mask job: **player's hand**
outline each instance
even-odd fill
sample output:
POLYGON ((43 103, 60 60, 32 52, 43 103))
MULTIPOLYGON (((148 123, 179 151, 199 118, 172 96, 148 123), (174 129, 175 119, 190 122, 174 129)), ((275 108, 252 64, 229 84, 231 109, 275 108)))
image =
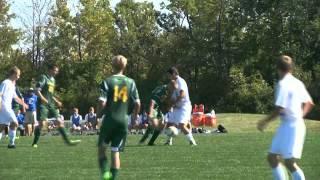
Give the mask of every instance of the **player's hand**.
POLYGON ((24 103, 23 103, 23 107, 24 111, 30 107, 26 104, 24 103))
POLYGON ((62 103, 60 101, 56 101, 56 103, 58 107, 62 107, 62 103))
POLYGON ((257 125, 257 129, 262 132, 264 131, 264 130, 267 126, 267 122, 264 120, 260 120, 262 121, 259 121, 257 125))

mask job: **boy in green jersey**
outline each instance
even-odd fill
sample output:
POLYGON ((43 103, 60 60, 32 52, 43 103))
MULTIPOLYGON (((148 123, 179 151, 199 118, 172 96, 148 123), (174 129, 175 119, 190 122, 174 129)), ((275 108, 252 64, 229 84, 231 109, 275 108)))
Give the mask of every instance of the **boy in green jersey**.
POLYGON ((80 140, 69 140, 65 131, 63 122, 60 118, 57 106, 61 108, 62 104, 54 95, 55 95, 55 85, 56 85, 54 77, 58 74, 59 70, 58 66, 56 65, 51 65, 48 70, 49 70, 47 74, 43 74, 40 78, 36 85, 36 91, 37 95, 39 98, 38 110, 37 114, 40 116, 38 118, 39 122, 39 126, 35 128, 34 136, 34 140, 32 146, 36 148, 37 146, 38 141, 40 137, 41 131, 42 128, 47 126, 47 122, 48 118, 56 118, 55 122, 58 127, 58 130, 62 136, 66 144, 70 145, 74 145, 80 142, 80 140))
POLYGON ((101 83, 100 89, 100 93, 98 108, 98 116, 105 115, 100 130, 98 142, 98 158, 100 170, 102 175, 102 179, 115 179, 120 168, 120 158, 119 151, 122 145, 127 134, 128 128, 128 112, 130 105, 134 104, 133 117, 132 123, 136 123, 137 117, 140 110, 140 101, 137 89, 134 80, 127 77, 123 74, 125 68, 127 64, 127 60, 124 56, 118 55, 113 58, 112 61, 113 75, 108 78, 101 83), (105 153, 106 149, 106 144, 111 144, 111 163, 110 172, 108 169, 108 165, 107 158, 105 153))
POLYGON ((168 89, 167 85, 162 85, 158 86, 152 91, 150 99, 148 103, 147 110, 149 125, 147 129, 145 134, 144 134, 139 142, 139 144, 143 144, 152 132, 153 134, 148 144, 150 146, 154 145, 154 142, 160 134, 165 125, 164 120, 164 116, 167 112, 168 110, 166 106, 167 106, 166 100, 168 97, 168 89))

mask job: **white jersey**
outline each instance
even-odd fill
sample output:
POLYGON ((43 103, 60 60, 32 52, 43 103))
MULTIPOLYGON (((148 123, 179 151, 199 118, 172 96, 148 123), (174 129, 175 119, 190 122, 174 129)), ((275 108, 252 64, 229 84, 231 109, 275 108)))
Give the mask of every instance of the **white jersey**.
POLYGON ((281 155, 285 159, 289 159, 293 158, 300 159, 302 154, 303 148, 306 132, 306 128, 305 124, 303 120, 303 113, 302 104, 308 102, 313 102, 303 83, 292 75, 288 73, 283 79, 279 81, 276 90, 276 94, 275 105, 284 109, 284 110, 281 114, 281 118, 282 122, 273 138, 270 150, 271 153, 281 155))
POLYGON ((17 119, 12 108, 12 103, 13 99, 17 97, 15 85, 12 80, 7 79, 3 81, 0 86, 0 94, 2 94, 1 99, 0 121, 0 124, 7 125, 8 125, 12 122, 14 122, 17 124, 18 124, 17 119))
POLYGON ((14 98, 18 97, 16 93, 16 88, 14 82, 8 79, 7 79, 3 81, 0 86, 0 94, 2 94, 1 101, 2 108, 8 109, 12 109, 12 102, 14 98))
POLYGON ((175 91, 173 95, 173 99, 176 99, 180 94, 181 89, 183 92, 184 90, 185 96, 185 97, 180 100, 176 105, 177 107, 181 108, 187 106, 191 106, 191 102, 190 100, 188 88, 187 84, 185 80, 179 76, 178 77, 176 81, 178 86, 178 87, 175 91))
POLYGON ((284 109, 284 111, 281 115, 281 120, 284 122, 290 122, 303 119, 303 113, 302 104, 308 102, 312 102, 312 100, 303 83, 292 75, 293 74, 288 74, 281 80, 280 80, 277 86, 276 90, 276 94, 275 105, 284 109))

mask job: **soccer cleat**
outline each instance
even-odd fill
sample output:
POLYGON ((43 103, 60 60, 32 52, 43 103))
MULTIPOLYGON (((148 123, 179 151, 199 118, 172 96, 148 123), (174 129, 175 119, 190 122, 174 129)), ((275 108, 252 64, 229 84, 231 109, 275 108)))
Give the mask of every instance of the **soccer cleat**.
POLYGON ((197 143, 193 140, 194 141, 189 141, 191 146, 197 146, 197 143))
POLYGON ((112 179, 112 174, 108 171, 104 173, 102 179, 103 180, 112 180, 113 178, 112 179))
POLYGON ((33 149, 34 148, 38 148, 38 145, 36 144, 32 144, 33 149))
POLYGON ((68 143, 68 145, 73 146, 78 144, 82 141, 80 140, 70 140, 68 143))
POLYGON ((172 146, 173 144, 172 140, 171 139, 167 141, 164 145, 167 145, 172 146))
POLYGON ((9 144, 8 147, 8 149, 15 149, 17 147, 13 144, 9 144))

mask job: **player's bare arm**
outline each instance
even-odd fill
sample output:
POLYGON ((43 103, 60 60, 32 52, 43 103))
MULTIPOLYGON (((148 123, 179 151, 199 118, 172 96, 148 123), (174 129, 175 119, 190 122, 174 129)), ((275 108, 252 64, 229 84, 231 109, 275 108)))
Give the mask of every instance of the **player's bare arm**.
POLYGON ((303 117, 304 117, 311 111, 314 106, 314 105, 313 101, 309 101, 311 102, 307 102, 303 104, 303 117))
POLYGON ((155 103, 154 100, 150 100, 150 104, 148 108, 148 119, 152 119, 152 117, 151 117, 153 113, 155 103))
POLYGON ((140 100, 138 100, 134 103, 134 107, 132 116, 132 120, 131 122, 133 127, 136 126, 137 126, 138 122, 137 122, 139 111, 140 113, 140 109, 141 105, 140 100))
POLYGON ((275 120, 280 114, 284 109, 281 107, 276 107, 274 111, 264 119, 258 122, 257 127, 257 128, 259 131, 263 131, 271 121, 275 120))
POLYGON ((57 99, 59 98, 53 97, 53 99, 58 106, 58 107, 62 107, 62 102, 57 99))
POLYGON ((37 90, 39 91, 36 91, 37 96, 41 98, 40 99, 43 103, 48 104, 48 100, 42 95, 41 91, 37 90))
POLYGON ((0 93, 0 111, 2 107, 2 93, 0 93))
POLYGON ((28 109, 28 105, 24 103, 23 99, 19 98, 20 97, 15 97, 14 100, 19 104, 24 107, 22 108, 24 109, 28 109))
POLYGON ((106 101, 99 100, 98 102, 97 111, 97 117, 100 118, 103 116, 103 111, 101 111, 105 108, 106 104, 106 101))

